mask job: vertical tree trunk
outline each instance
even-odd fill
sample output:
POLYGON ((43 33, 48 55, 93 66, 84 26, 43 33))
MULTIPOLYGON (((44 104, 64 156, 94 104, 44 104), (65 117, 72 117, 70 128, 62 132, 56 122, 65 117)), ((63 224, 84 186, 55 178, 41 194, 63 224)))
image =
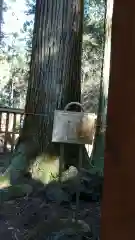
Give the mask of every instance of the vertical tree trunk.
POLYGON ((23 164, 21 167, 24 171, 24 165, 26 168, 26 163, 29 163, 29 159, 33 158, 38 155, 44 154, 49 157, 50 161, 53 158, 57 159, 59 152, 51 143, 54 112, 55 109, 63 109, 66 104, 71 101, 80 101, 81 87, 80 89, 81 77, 81 57, 82 35, 83 11, 83 0, 61 0, 57 1, 51 0, 37 0, 36 5, 36 9, 34 31, 32 49, 32 54, 30 68, 30 78, 28 83, 28 87, 25 111, 26 115, 23 128, 21 134, 13 159, 14 165, 15 166, 20 169, 19 163, 23 164))
POLYGON ((2 33, 2 22, 3 8, 3 0, 0 0, 0 43, 1 45, 2 33))
POLYGON ((112 23, 112 43, 111 64, 110 83, 109 87, 108 106, 107 122, 105 155, 104 176, 104 185, 102 209, 101 234, 101 240, 121 240, 134 239, 135 235, 135 193, 134 189, 135 181, 135 159, 134 161, 135 154, 134 150, 135 146, 135 81, 134 61, 135 49, 135 30, 134 26, 135 18, 135 1, 133 0, 128 5, 127 1, 114 0, 114 7, 112 23))
POLYGON ((46 0, 44 1, 37 1, 36 9, 34 33, 30 76, 27 95, 25 112, 29 114, 25 119, 24 128, 22 134, 25 139, 25 134, 28 136, 35 134, 39 142, 40 151, 46 150, 46 146, 51 140, 53 118, 54 110, 58 108, 62 110, 69 101, 73 101, 75 100, 80 101, 80 73, 81 45, 82 31, 81 26, 82 22, 80 5, 81 1, 76 0, 54 2, 53 0, 46 0), (32 117, 29 113, 33 113, 32 117), (39 114, 39 117, 34 115, 39 114))
POLYGON ((109 78, 110 66, 110 62, 111 42, 111 28, 112 20, 113 4, 113 0, 107 0, 106 7, 105 5, 106 11, 106 17, 105 36, 105 43, 104 54, 103 70, 100 88, 99 105, 96 134, 95 141, 95 142, 93 150, 91 162, 94 167, 91 170, 91 172, 103 172, 104 164, 104 142, 106 123, 106 112, 107 108, 108 92, 109 78))

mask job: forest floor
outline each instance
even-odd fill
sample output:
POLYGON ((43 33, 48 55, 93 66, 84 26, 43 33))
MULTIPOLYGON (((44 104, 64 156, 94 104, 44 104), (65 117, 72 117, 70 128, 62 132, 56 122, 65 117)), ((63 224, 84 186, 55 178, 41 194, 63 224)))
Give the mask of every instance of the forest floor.
MULTIPOLYGON (((40 190, 39 189, 30 195, 22 198, 19 198, 4 202, 0 207, 0 239, 12 240, 66 240, 70 239, 76 240, 80 239, 87 240, 99 240, 100 224, 100 211, 101 191, 102 179, 99 179, 96 175, 95 179, 87 174, 81 178, 83 179, 80 189, 80 200, 78 213, 78 217, 79 221, 75 222, 76 206, 76 192, 73 185, 72 180, 62 187, 55 183, 48 185, 49 187, 45 187, 40 190)), ((9 163, 4 164, 4 159, 1 158, 1 166, 9 163)))

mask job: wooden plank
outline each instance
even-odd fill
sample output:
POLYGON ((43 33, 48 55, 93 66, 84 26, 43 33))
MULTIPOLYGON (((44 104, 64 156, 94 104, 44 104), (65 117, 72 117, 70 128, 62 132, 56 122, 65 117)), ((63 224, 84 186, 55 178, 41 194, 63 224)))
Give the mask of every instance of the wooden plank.
POLYGON ((2 119, 2 113, 0 111, 0 131, 1 131, 2 119))
POLYGON ((1 107, 0 108, 0 112, 5 113, 13 113, 20 114, 24 114, 24 109, 10 108, 3 107, 5 108, 1 107))
MULTIPOLYGON (((5 134, 5 131, 0 131, 0 134, 5 134)), ((8 131, 9 134, 13 134, 13 131, 8 131)), ((20 132, 16 130, 14 133, 17 134, 20 132)))
POLYGON ((15 140, 16 126, 16 113, 14 113, 13 120, 13 127, 12 131, 13 129, 12 139, 12 143, 13 143, 11 147, 11 151, 15 150, 14 149, 15 140))
POLYGON ((7 113, 6 116, 6 126, 5 133, 4 146, 4 150, 6 153, 7 145, 7 136, 8 132, 9 120, 9 113, 7 113))
POLYGON ((22 125, 21 127, 22 123, 23 119, 24 121, 24 114, 21 114, 20 119, 20 133, 22 129, 22 125))

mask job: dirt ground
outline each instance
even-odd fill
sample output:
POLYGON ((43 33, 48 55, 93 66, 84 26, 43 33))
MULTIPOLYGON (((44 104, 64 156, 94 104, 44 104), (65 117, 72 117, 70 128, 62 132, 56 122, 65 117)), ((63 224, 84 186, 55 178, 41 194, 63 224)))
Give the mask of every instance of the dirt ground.
MULTIPOLYGON (((84 221, 87 227, 89 227, 90 231, 83 231, 78 235, 71 233, 72 224, 72 220, 75 219, 76 208, 76 204, 74 200, 69 202, 65 203, 64 202, 59 204, 51 201, 47 201, 44 191, 42 191, 42 194, 38 194, 38 193, 28 197, 28 196, 5 202, 0 207, 0 239, 4 240, 66 240, 70 238, 72 239, 95 240, 99 240, 100 228, 100 201, 92 201, 88 199, 81 199, 79 204, 78 219, 84 221), (67 228, 71 231, 69 235, 69 230, 67 235, 66 231, 67 228), (60 231, 64 232, 63 235, 60 235, 60 231), (66 225, 62 222, 66 220, 66 225)), ((6 165, 3 158, 0 165, 2 169, 6 165)), ((79 232, 81 227, 77 227, 79 228, 75 232, 79 232)))
MULTIPOLYGON (((60 219, 70 219, 74 218, 75 214, 75 205, 71 204, 70 206, 59 206, 55 203, 47 204, 42 200, 38 198, 22 198, 24 199, 19 199, 15 201, 5 202, 0 208, 0 239, 12 240, 35 239, 41 240, 46 239, 54 239, 48 237, 54 232, 59 231, 64 228, 60 222, 60 219)), ((98 239, 100 228, 100 203, 88 203, 81 201, 80 206, 79 214, 78 218, 88 224, 92 230, 93 238, 87 238, 89 239, 98 239)))

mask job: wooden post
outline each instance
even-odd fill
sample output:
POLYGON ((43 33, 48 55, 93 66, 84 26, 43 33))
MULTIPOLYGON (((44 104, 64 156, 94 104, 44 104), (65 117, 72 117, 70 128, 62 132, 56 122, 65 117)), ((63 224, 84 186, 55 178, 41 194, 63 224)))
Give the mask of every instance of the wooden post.
POLYGON ((105 158, 104 167, 104 184, 102 208, 101 231, 101 240, 120 240, 135 239, 135 58, 135 0, 128 1, 124 0, 114 0, 114 8, 112 22, 112 43, 111 64, 108 107, 107 125, 106 136, 105 158))

